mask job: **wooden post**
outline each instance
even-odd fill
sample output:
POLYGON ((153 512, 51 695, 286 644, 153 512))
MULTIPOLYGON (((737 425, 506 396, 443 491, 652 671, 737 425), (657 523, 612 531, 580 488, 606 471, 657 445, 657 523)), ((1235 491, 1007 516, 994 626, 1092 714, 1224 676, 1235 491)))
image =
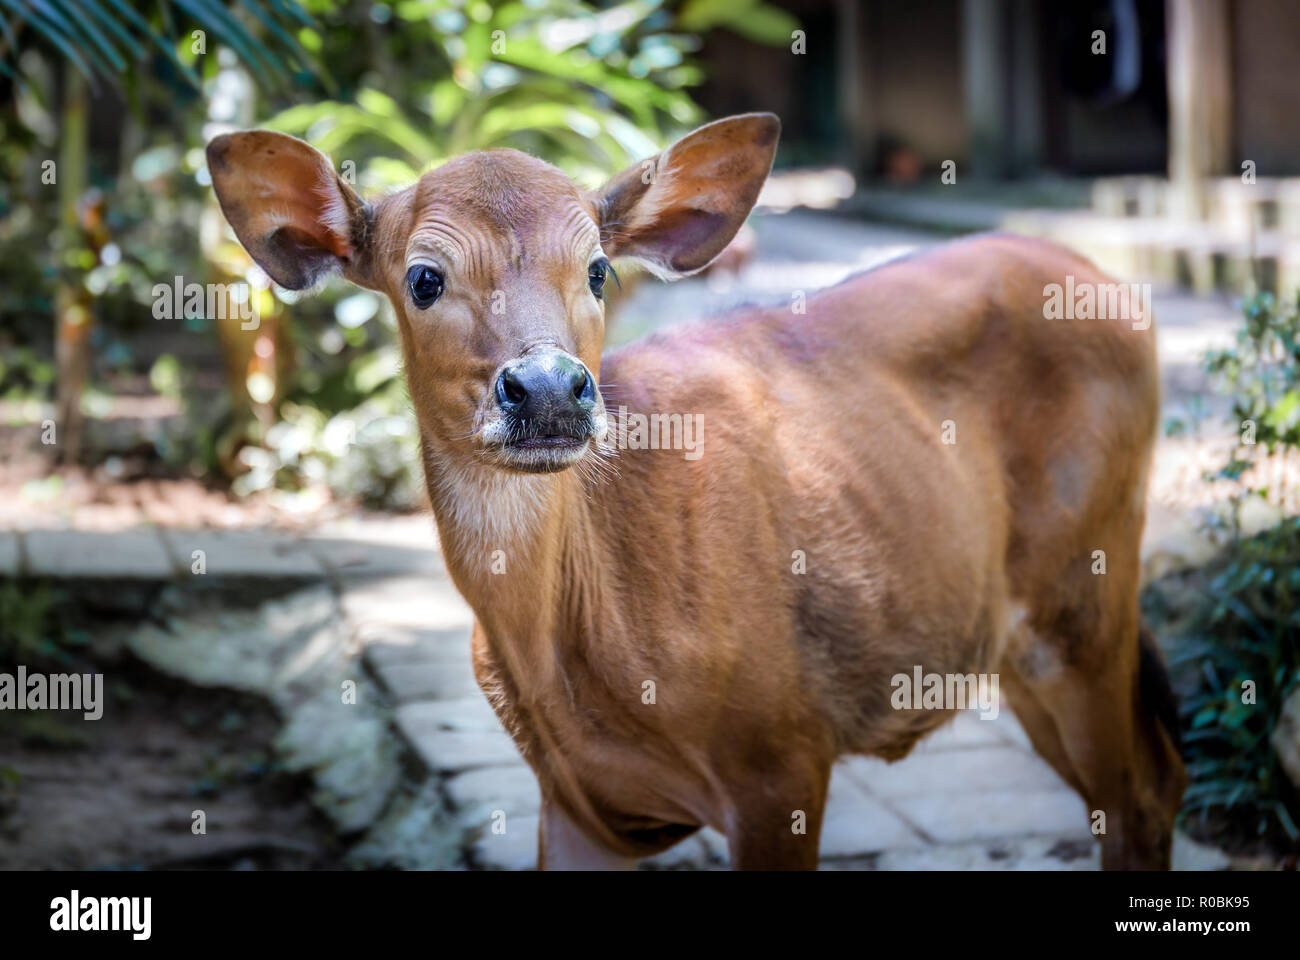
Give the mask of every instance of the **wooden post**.
MULTIPOLYGON (((85 269, 79 266, 73 271, 65 261, 61 265, 64 276, 58 283, 55 300, 57 386, 56 391, 56 459, 64 463, 74 463, 80 458, 83 421, 80 402, 90 369, 91 351, 90 341, 94 316, 91 299, 80 280, 85 269)), ((88 111, 86 83, 76 67, 68 62, 65 66, 61 112, 60 151, 56 171, 58 189, 61 233, 59 249, 62 255, 83 245, 79 206, 86 188, 88 152, 88 111)))
POLYGON ((1009 48, 1007 25, 1007 9, 1005 0, 964 0, 962 7, 962 69, 968 156, 971 172, 978 177, 996 177, 1005 173, 1008 159, 1010 104, 1006 83, 1009 48))
POLYGON ((1191 219, 1205 219, 1209 210, 1206 178, 1232 173, 1232 118, 1229 13, 1227 0, 1167 0, 1168 42, 1168 90, 1170 113, 1169 152, 1169 173, 1172 189, 1171 203, 1173 215, 1191 219))
POLYGON ((1042 8, 1036 0, 1012 0, 1010 16, 1010 134, 1008 138, 1009 172, 1018 176, 1037 171, 1043 165, 1044 143, 1042 91, 1043 87, 1043 68, 1040 45, 1042 8))
POLYGON ((876 135, 873 111, 874 105, 870 86, 869 51, 864 54, 864 47, 868 39, 863 28, 865 14, 861 0, 837 0, 836 12, 837 38, 837 62, 840 116, 843 128, 847 132, 846 165, 859 182, 873 174, 876 158, 876 135))

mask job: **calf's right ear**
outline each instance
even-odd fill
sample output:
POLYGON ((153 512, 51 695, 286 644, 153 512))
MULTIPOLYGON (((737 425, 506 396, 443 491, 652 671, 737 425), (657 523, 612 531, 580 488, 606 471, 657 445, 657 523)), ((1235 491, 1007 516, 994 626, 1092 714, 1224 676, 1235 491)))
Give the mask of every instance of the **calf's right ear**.
POLYGON ((347 278, 368 287, 368 238, 372 229, 373 211, 336 173, 328 158, 307 143, 282 133, 258 130, 221 135, 209 142, 206 153, 213 184, 221 208, 243 246, 274 282, 290 290, 303 290, 328 272, 340 269, 347 278))
POLYGON ((636 259, 664 280, 688 275, 704 268, 729 244, 748 216, 770 171, 779 140, 780 120, 772 113, 750 113, 722 119, 698 128, 656 156, 626 169, 596 193, 593 204, 604 250, 610 258, 626 257, 636 259))

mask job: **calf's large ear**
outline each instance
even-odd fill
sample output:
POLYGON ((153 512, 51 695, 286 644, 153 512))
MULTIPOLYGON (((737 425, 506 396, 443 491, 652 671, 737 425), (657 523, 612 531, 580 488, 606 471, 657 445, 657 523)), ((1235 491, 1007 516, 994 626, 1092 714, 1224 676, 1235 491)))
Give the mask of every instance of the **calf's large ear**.
POLYGON ((308 287, 324 274, 339 268, 352 281, 367 286, 368 241, 374 216, 370 207, 338 176, 328 158, 307 143, 282 133, 258 130, 216 136, 207 146, 208 167, 221 208, 245 249, 274 282, 292 291, 308 287))
POLYGON ((688 275, 704 268, 727 246, 746 219, 771 168, 780 132, 780 120, 772 113, 751 113, 726 118, 698 128, 653 158, 627 168, 594 195, 603 248, 609 256, 635 258, 664 279, 688 275))

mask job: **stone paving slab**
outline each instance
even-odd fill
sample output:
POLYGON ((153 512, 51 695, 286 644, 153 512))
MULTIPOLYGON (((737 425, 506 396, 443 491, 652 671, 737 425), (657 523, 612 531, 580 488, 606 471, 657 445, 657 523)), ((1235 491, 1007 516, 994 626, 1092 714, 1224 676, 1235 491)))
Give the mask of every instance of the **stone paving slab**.
MULTIPOLYGON (((473 622, 472 612, 448 578, 411 577, 403 576, 345 585, 342 598, 344 612, 351 622, 363 627, 374 625, 440 630, 471 627, 473 622)), ((464 656, 469 657, 468 645, 464 656)))
POLYGON ((435 527, 431 517, 370 519, 362 522, 325 524, 306 535, 305 542, 319 560, 337 576, 357 579, 398 576, 444 577, 444 564, 438 551, 435 527))
POLYGON ((20 574, 24 538, 32 545, 27 551, 34 575, 80 578, 170 579, 174 574, 191 575, 195 550, 203 550, 207 575, 304 579, 318 579, 328 574, 348 582, 408 577, 426 585, 447 579, 430 518, 404 517, 353 524, 336 524, 303 536, 280 530, 256 528, 212 529, 139 526, 116 530, 46 529, 0 531, 0 574, 20 574))
POLYGON ((157 530, 145 527, 111 533, 53 530, 38 530, 27 532, 24 537, 27 557, 27 573, 31 575, 76 579, 170 580, 174 574, 173 563, 157 530))
POLYGON ((308 537, 323 540, 348 541, 381 547, 392 546, 432 552, 439 556, 439 569, 441 569, 440 549, 435 522, 431 512, 406 514, 369 513, 345 516, 314 524, 308 537))
MULTIPOLYGON (((701 832, 689 837, 667 850, 653 857, 647 858, 638 865, 640 869, 654 870, 709 869, 721 868, 726 862, 725 855, 720 858, 713 855, 711 846, 701 832)), ((722 846, 725 850, 725 839, 722 846)))
POLYGON ((464 628, 444 630, 422 630, 406 627, 389 627, 381 624, 371 623, 357 629, 354 633, 368 664, 376 668, 399 667, 432 663, 459 662, 468 659, 471 647, 470 631, 464 628))
POLYGON ((901 818, 869 795, 840 769, 832 777, 820 840, 819 856, 826 858, 864 856, 888 849, 923 845, 926 841, 901 818))
POLYGON ((467 658, 442 662, 395 665, 381 663, 373 671, 387 690, 400 702, 466 698, 476 695, 482 696, 467 658))
MULTIPOLYGON (((826 861, 820 868, 824 870, 871 868, 880 870, 933 871, 975 871, 998 870, 1035 871, 1096 871, 1100 869, 1100 845, 1090 838, 1043 836, 996 839, 963 844, 946 844, 885 851, 869 864, 858 861, 826 861)), ((1216 848, 1199 843, 1176 831, 1173 844, 1172 869, 1176 871, 1205 871, 1226 869, 1230 861, 1226 854, 1216 848)))
POLYGON ((709 827, 704 827, 697 836, 706 848, 712 861, 721 864, 727 864, 729 852, 726 838, 720 832, 709 827))
POLYGON ((877 758, 855 757, 845 768, 845 772, 874 795, 889 798, 903 798, 917 794, 968 794, 973 791, 1010 790, 1043 791, 1069 788, 1046 763, 1021 748, 1004 744, 995 746, 978 746, 967 749, 918 753, 899 763, 891 764, 877 758))
POLYGON ((395 721, 399 729, 429 769, 440 774, 454 774, 481 767, 516 764, 523 761, 512 740, 504 731, 482 730, 447 730, 431 724, 419 712, 410 710, 413 705, 404 705, 397 708, 395 721))
POLYGON ((473 844, 473 854, 475 863, 486 868, 502 870, 532 870, 537 869, 539 816, 535 815, 510 818, 507 814, 504 834, 496 834, 484 829, 473 844))
POLYGON ((505 733, 502 726, 483 695, 477 692, 469 697, 451 699, 422 701, 402 705, 401 709, 409 719, 413 730, 451 730, 505 733))
POLYGON ((325 576, 326 570, 303 541, 288 534, 264 530, 163 529, 162 536, 178 567, 184 574, 199 577, 194 571, 195 551, 203 551, 204 576, 218 578, 234 576, 268 578, 319 579, 325 576))
POLYGON ((531 770, 523 763, 506 766, 483 768, 462 773, 447 780, 445 787, 456 808, 470 819, 489 818, 493 810, 503 810, 508 817, 535 814, 540 811, 541 797, 537 781, 531 770))
MULTIPOLYGON (((1056 837, 1031 837, 1004 842, 934 845, 883 852, 873 865, 875 869, 893 871, 949 871, 1029 870, 1036 871, 1097 871, 1100 867, 1100 846, 1091 840, 1066 841, 1056 837)), ((825 864, 821 869, 835 869, 835 864, 825 864)))
POLYGON ((915 793, 891 805, 938 843, 960 843, 993 838, 1039 835, 1051 835, 1091 839, 1090 823, 1084 802, 1072 790, 1063 789, 1031 792, 1022 790, 972 791, 962 794, 941 793, 937 794, 915 793))
POLYGON ((19 536, 16 532, 0 532, 0 576, 17 576, 21 566, 21 542, 19 536))

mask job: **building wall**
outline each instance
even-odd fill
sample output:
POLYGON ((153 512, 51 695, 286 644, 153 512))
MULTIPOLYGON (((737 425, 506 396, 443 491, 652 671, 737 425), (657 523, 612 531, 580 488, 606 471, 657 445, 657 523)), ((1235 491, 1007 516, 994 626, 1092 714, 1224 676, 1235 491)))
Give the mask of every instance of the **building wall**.
POLYGON ((725 31, 711 33, 700 53, 708 79, 695 95, 713 116, 750 110, 772 110, 783 118, 783 162, 815 164, 846 163, 866 173, 878 172, 882 159, 881 146, 902 145, 928 163, 964 158, 965 138, 960 49, 961 0, 847 0, 858 8, 857 44, 844 44, 844 0, 777 0, 799 20, 806 34, 807 53, 794 57, 789 50, 766 47, 725 31), (859 77, 856 101, 862 110, 861 127, 870 133, 854 157, 851 133, 842 113, 847 76, 859 77), (841 62, 846 53, 857 61, 849 66, 841 62))
POLYGON ((1294 0, 1236 0, 1232 9, 1233 43, 1234 122, 1236 170, 1244 160, 1254 160, 1259 176, 1300 174, 1300 4, 1294 0))
POLYGON ((909 0, 903 3, 883 1, 864 4, 862 51, 868 80, 866 105, 878 144, 887 149, 895 141, 915 151, 931 166, 947 159, 964 160, 967 136, 963 104, 961 37, 962 15, 960 0, 909 0))
MULTIPOLYGON (((1143 81, 1138 93, 1121 102, 1103 102, 1090 95, 1084 75, 1105 65, 1087 52, 1089 30, 1105 22, 1105 2, 1040 4, 1040 0, 986 0, 1001 21, 979 35, 966 36, 970 11, 963 0, 775 0, 799 18, 807 36, 807 54, 793 57, 788 49, 765 47, 721 30, 711 35, 701 53, 709 78, 697 96, 714 116, 762 108, 780 114, 784 125, 782 162, 796 164, 846 163, 868 177, 895 169, 891 159, 904 154, 914 171, 933 171, 942 160, 972 163, 972 99, 963 65, 973 48, 996 67, 995 83, 1004 85, 1006 104, 1002 135, 992 138, 1006 153, 987 166, 991 175, 1022 175, 1042 168, 1066 174, 1164 173, 1168 168, 1169 122, 1167 105, 1165 0, 1136 0, 1143 48, 1143 81), (856 42, 844 42, 849 3, 856 12, 856 42), (858 120, 845 122, 849 109, 858 120)), ((1236 171, 1243 159, 1255 160, 1259 176, 1300 174, 1300 0, 1230 0, 1231 125, 1236 171)))
POLYGON ((779 0, 778 5, 795 15, 805 33, 806 53, 795 56, 788 45, 768 47, 723 29, 711 32, 698 55, 706 69, 706 82, 693 92, 698 102, 713 117, 758 110, 775 112, 782 120, 782 147, 777 159, 780 163, 817 165, 843 161, 846 141, 838 113, 838 92, 836 88, 838 10, 836 0, 779 0))

